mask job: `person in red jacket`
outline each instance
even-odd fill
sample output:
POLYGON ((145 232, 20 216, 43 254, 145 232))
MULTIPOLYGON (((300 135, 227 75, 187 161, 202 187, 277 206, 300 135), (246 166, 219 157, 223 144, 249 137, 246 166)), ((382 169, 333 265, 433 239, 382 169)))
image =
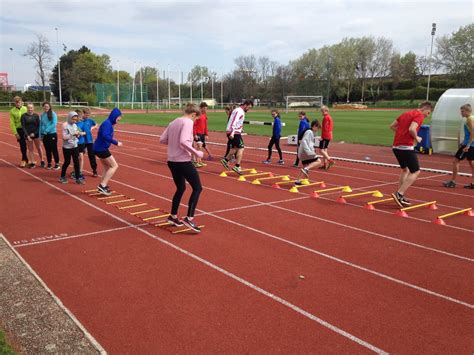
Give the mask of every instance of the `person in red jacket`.
POLYGON ((323 163, 323 167, 327 170, 336 163, 330 158, 327 150, 330 142, 333 138, 333 122, 332 118, 329 114, 329 110, 327 106, 321 106, 321 112, 323 117, 322 121, 322 125, 321 138, 319 146, 320 152, 323 157, 322 161, 323 163))
MULTIPOLYGON (((206 102, 202 102, 199 107, 200 107, 201 114, 194 122, 193 132, 195 143, 196 141, 196 146, 199 151, 205 150, 208 155, 207 160, 211 160, 213 159, 209 149, 206 145, 206 140, 208 137, 207 112, 207 108, 208 106, 206 102)), ((201 157, 196 157, 195 164, 196 167, 201 167, 207 165, 202 162, 201 157)))
POLYGON ((424 120, 432 111, 432 104, 427 101, 421 103, 418 109, 406 112, 399 116, 389 127, 395 132, 393 147, 393 152, 402 170, 399 180, 399 188, 392 196, 395 202, 401 207, 406 207, 412 205, 404 196, 406 191, 416 180, 420 172, 420 169, 416 152, 413 144, 422 142, 422 138, 418 136, 418 132, 424 120))

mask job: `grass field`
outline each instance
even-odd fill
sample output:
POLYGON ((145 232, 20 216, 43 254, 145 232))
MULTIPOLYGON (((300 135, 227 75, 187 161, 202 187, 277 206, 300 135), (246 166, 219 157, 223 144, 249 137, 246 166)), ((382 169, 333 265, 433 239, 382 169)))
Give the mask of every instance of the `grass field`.
POLYGON ((12 355, 16 354, 6 341, 4 334, 0 329, 0 354, 3 355, 12 355))
MULTIPOLYGON (((334 141, 344 141, 348 143, 361 143, 375 145, 383 145, 387 146, 391 145, 393 138, 393 133, 388 127, 393 120, 404 111, 393 110, 389 111, 335 111, 331 112, 334 122, 334 141)), ((176 113, 163 113, 161 114, 135 114, 124 115, 122 122, 149 125, 165 126, 172 120, 177 117, 176 113)), ((282 130, 282 136, 296 134, 299 122, 297 112, 291 112, 287 114, 281 113, 281 120, 287 124, 282 130)), ((227 119, 225 113, 208 112, 208 122, 209 130, 216 131, 224 131, 226 126, 227 119)), ((245 125, 244 132, 251 134, 270 136, 272 131, 271 126, 245 125)), ((272 118, 269 112, 254 112, 250 111, 246 116, 246 120, 267 121, 271 121, 272 118)), ((310 120, 316 118, 321 121, 321 116, 319 112, 307 112, 307 115, 310 120)), ((98 121, 102 121, 100 117, 97 117, 98 121)), ((428 119, 425 123, 429 123, 428 119)))

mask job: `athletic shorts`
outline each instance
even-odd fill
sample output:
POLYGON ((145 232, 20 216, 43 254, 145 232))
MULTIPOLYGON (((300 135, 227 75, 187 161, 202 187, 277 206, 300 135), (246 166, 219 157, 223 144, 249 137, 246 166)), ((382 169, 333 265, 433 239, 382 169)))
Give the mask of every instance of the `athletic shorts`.
POLYGON ((402 169, 408 168, 410 172, 410 173, 414 173, 420 170, 417 154, 415 150, 405 150, 393 148, 393 152, 398 161, 399 164, 402 169))
POLYGON ((317 157, 315 158, 314 158, 306 160, 302 160, 303 167, 304 166, 308 165, 318 160, 320 159, 317 157))
POLYGON ((233 139, 230 138, 230 134, 227 134, 228 140, 229 138, 229 143, 231 148, 236 148, 240 149, 244 148, 244 143, 241 135, 239 134, 235 134, 233 139))
POLYGON ((112 155, 109 150, 105 150, 107 151, 99 151, 101 152, 94 151, 94 153, 97 157, 101 159, 105 159, 111 156, 112 156, 112 155))
MULTIPOLYGON (((38 139, 39 137, 40 136, 36 133, 35 132, 33 137, 29 137, 32 139, 38 139)), ((25 135, 25 139, 29 139, 26 137, 25 135)))
POLYGON ((204 134, 196 134, 198 138, 194 140, 199 143, 200 142, 202 143, 202 147, 206 147, 205 139, 206 135, 204 134))
POLYGON ((468 151, 466 152, 465 152, 462 150, 466 147, 465 145, 461 145, 455 155, 455 158, 459 160, 463 160, 463 159, 467 158, 468 161, 473 161, 474 159, 474 147, 470 146, 468 151))
POLYGON ((330 141, 331 140, 325 139, 321 139, 319 145, 319 149, 327 149, 329 145, 330 141))
POLYGON ((86 144, 84 143, 82 144, 78 144, 79 153, 85 153, 86 149, 86 144))

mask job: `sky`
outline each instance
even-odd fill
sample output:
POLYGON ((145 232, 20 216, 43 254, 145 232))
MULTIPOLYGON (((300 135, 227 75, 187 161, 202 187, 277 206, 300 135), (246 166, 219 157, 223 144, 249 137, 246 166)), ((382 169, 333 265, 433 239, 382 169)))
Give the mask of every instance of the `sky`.
POLYGON ((52 67, 63 52, 63 44, 69 49, 79 49, 83 44, 97 54, 110 55, 112 67, 132 73, 139 65, 157 67, 161 71, 170 69, 170 76, 177 81, 179 71, 186 73, 196 65, 206 66, 220 75, 230 71, 235 67, 234 59, 242 55, 267 56, 282 65, 296 59, 310 49, 338 43, 345 37, 382 36, 392 40, 396 49, 402 54, 412 51, 420 55, 429 54, 432 22, 437 24, 436 37, 452 34, 461 27, 474 22, 474 0, 380 0, 376 1, 354 0, 315 0, 311 1, 291 0, 244 0, 238 1, 226 0, 137 0, 79 0, 0 0, 0 71, 9 73, 9 82, 21 89, 25 83, 35 84, 37 79, 34 62, 23 55, 28 45, 36 39, 35 34, 41 34, 47 38, 54 54, 52 67))

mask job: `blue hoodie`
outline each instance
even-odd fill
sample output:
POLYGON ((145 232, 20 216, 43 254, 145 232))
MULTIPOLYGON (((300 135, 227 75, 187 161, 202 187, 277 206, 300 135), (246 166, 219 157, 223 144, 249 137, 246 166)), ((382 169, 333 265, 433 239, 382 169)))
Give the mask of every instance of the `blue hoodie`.
POLYGON ((102 152, 107 151, 111 144, 118 145, 118 142, 113 138, 114 130, 113 125, 115 125, 118 117, 122 115, 121 111, 117 108, 114 108, 111 112, 108 118, 100 125, 97 137, 94 143, 94 148, 93 146, 95 152, 102 152))
POLYGON ((273 129, 272 135, 275 137, 276 137, 280 138, 281 134, 281 127, 282 129, 281 121, 279 116, 277 116, 274 118, 273 129))
POLYGON ((298 131, 298 140, 301 140, 306 130, 310 128, 309 120, 305 117, 302 119, 301 119, 299 124, 298 131))

